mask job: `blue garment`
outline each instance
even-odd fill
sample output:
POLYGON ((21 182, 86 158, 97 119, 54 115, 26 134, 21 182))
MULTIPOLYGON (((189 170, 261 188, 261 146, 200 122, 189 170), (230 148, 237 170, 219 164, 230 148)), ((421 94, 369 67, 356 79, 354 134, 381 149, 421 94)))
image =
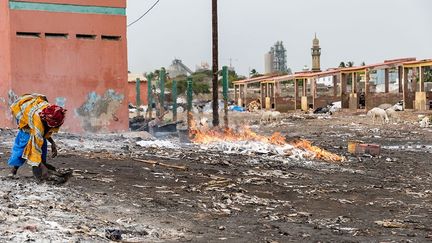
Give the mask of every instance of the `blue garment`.
MULTIPOLYGON (((21 167, 25 162, 25 159, 22 158, 23 152, 30 138, 30 134, 20 129, 16 137, 14 144, 12 148, 11 155, 8 161, 8 165, 12 167, 15 166, 21 167)), ((46 162, 47 154, 47 142, 45 138, 44 141, 42 148, 42 162, 46 162)))
POLYGON ((235 106, 231 106, 230 109, 232 111, 242 112, 246 110, 243 108, 244 107, 233 105, 235 106))

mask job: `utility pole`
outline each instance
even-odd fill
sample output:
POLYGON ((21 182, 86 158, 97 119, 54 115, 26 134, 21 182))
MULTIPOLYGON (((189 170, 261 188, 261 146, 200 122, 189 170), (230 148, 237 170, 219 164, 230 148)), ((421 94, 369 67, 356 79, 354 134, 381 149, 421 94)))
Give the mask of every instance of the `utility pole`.
POLYGON ((213 78, 212 80, 213 98, 212 106, 213 110, 213 122, 212 122, 214 127, 219 126, 219 116, 218 93, 218 23, 217 4, 217 0, 212 0, 212 63, 212 68, 213 78))

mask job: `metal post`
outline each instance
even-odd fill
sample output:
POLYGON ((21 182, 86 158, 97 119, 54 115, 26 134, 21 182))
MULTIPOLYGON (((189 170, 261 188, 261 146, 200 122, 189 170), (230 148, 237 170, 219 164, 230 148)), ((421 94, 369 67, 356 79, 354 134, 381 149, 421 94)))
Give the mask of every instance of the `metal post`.
POLYGON ((227 129, 229 128, 228 119, 228 68, 227 66, 223 66, 222 71, 222 78, 223 90, 224 108, 224 121, 225 129, 227 129))
POLYGON ((164 109, 165 91, 165 87, 166 73, 165 68, 162 67, 160 71, 160 78, 159 83, 160 87, 160 103, 162 111, 163 113, 164 109))
POLYGON ((172 85, 172 91, 173 107, 173 121, 177 121, 177 81, 175 80, 173 80, 172 85))
POLYGON ((140 116, 140 108, 141 104, 140 91, 141 91, 140 88, 140 78, 136 78, 136 104, 137 112, 137 116, 140 116))
POLYGON ((152 80, 153 76, 151 73, 147 75, 147 93, 148 109, 149 119, 153 118, 152 117, 152 106, 153 102, 152 91, 152 80))
POLYGON ((187 120, 188 128, 189 132, 190 132, 192 125, 193 118, 192 111, 192 77, 189 77, 187 81, 187 120))

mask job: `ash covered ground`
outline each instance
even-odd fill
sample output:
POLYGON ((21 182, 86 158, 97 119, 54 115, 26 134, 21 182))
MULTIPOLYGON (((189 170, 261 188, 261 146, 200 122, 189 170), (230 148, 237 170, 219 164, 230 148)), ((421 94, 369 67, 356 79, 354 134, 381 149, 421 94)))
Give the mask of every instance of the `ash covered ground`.
MULTIPOLYGON (((423 242, 432 240, 432 135, 432 128, 419 128, 416 114, 403 111, 399 124, 376 125, 363 116, 341 112, 333 116, 314 116, 299 114, 286 115, 281 121, 260 126, 256 123, 252 127, 257 133, 269 135, 276 131, 289 138, 304 138, 323 148, 348 158, 342 165, 307 158, 286 157, 270 152, 230 149, 179 143, 177 137, 157 142, 145 133, 136 133, 93 135, 76 135, 61 133, 56 136, 61 155, 49 162, 60 168, 68 168, 74 171, 72 178, 64 185, 35 184, 28 166, 21 170, 17 179, 7 178, 6 163, 15 134, 14 130, 2 130, 0 149, 3 162, 0 167, 0 241, 90 241, 105 242, 120 234, 124 242, 177 242, 181 241, 202 242, 319 242, 423 242), (381 156, 375 157, 366 155, 354 156, 347 153, 347 142, 354 139, 381 145, 381 156)), ((232 125, 260 119, 255 116, 234 114, 231 119, 232 125)))

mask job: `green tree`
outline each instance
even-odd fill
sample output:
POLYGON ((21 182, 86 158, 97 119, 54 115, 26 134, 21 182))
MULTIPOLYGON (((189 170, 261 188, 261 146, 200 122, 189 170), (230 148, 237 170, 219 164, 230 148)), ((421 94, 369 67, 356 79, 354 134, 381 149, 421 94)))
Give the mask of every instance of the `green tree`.
POLYGON ((354 62, 353 61, 349 61, 345 63, 346 62, 341 61, 343 62, 340 62, 339 67, 342 68, 348 67, 352 67, 354 66, 354 62))
MULTIPOLYGON (((243 76, 239 76, 236 72, 235 70, 228 70, 228 84, 230 88, 233 88, 234 85, 233 84, 234 81, 246 79, 247 78, 243 76)), ((222 79, 219 80, 220 85, 222 85, 222 79)))
POLYGON ((263 76, 263 74, 260 74, 260 73, 255 70, 257 69, 252 69, 250 72, 250 76, 251 78, 263 76))
MULTIPOLYGON (((210 89, 209 80, 211 80, 211 75, 205 74, 201 73, 203 72, 197 72, 199 73, 194 73, 190 76, 192 76, 192 89, 195 94, 206 94, 210 93, 210 89)), ((180 75, 173 79, 168 79, 165 84, 165 87, 170 90, 172 89, 172 81, 175 80, 177 81, 177 91, 180 96, 180 94, 184 94, 186 93, 188 76, 184 75, 180 75)))

